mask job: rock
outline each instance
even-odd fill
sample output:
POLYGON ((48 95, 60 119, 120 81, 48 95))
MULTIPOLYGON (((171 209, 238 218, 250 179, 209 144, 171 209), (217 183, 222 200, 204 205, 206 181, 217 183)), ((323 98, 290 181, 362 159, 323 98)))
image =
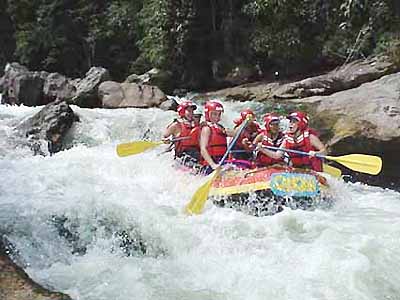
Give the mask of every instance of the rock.
POLYGON ((5 300, 72 300, 69 296, 61 293, 49 291, 33 281, 27 274, 8 257, 7 243, 5 243, 3 238, 0 238, 0 300, 5 300))
POLYGON ((56 99, 61 100, 66 100, 70 99, 75 95, 76 89, 75 87, 68 78, 58 73, 50 73, 46 78, 44 84, 43 89, 44 97, 49 100, 45 101, 48 103, 56 99))
POLYGON ((105 81, 99 85, 98 92, 98 96, 101 102, 101 106, 105 108, 118 108, 120 104, 124 99, 125 95, 120 83, 112 81, 105 81))
POLYGON ((255 82, 257 83, 243 85, 235 87, 222 89, 214 92, 210 92, 203 94, 199 94, 193 97, 193 100, 207 99, 218 98, 222 98, 228 100, 237 101, 241 101, 241 102, 254 100, 255 101, 264 101, 271 98, 272 92, 274 90, 280 85, 276 82, 265 83, 261 82, 255 82))
POLYGON ((48 153, 52 154, 61 150, 62 148, 62 143, 65 136, 72 124, 77 118, 72 110, 65 101, 56 101, 47 105, 40 111, 36 114, 19 125, 16 129, 20 134, 28 138, 28 144, 36 154, 46 155, 48 153), (44 140, 48 142, 48 145, 43 145, 44 140))
POLYGON ((132 74, 128 76, 124 82, 127 83, 143 83, 141 77, 139 75, 135 74, 132 74))
POLYGON ((148 85, 144 85, 132 83, 124 83, 120 84, 116 82, 108 81, 103 83, 99 87, 99 97, 103 106, 101 107, 110 108, 139 107, 139 108, 158 107, 162 103, 167 100, 166 95, 157 87, 148 85))
POLYGON ((25 67, 19 64, 14 62, 15 63, 8 63, 5 68, 4 72, 3 81, 3 86, 4 98, 3 102, 9 104, 23 104, 29 106, 39 105, 37 104, 42 102, 42 98, 43 94, 42 90, 44 82, 43 73, 39 72, 31 72, 25 67))
POLYGON ((106 69, 99 67, 93 67, 86 73, 86 77, 79 81, 75 83, 76 92, 73 98, 68 103, 73 104, 83 107, 90 108, 101 107, 101 103, 98 97, 98 87, 102 82, 107 81, 111 79, 109 73, 106 69))
POLYGON ((338 155, 354 153, 374 154, 383 157, 383 172, 381 176, 400 177, 398 173, 400 162, 400 157, 397 152, 400 147, 400 72, 388 75, 372 82, 363 84, 359 87, 339 92, 329 96, 318 96, 294 100, 290 100, 289 102, 308 107, 313 114, 315 128, 325 128, 327 133, 323 137, 329 146, 331 153, 338 155))
POLYGON ((17 63, 12 63, 6 65, 5 74, 2 78, 4 94, 4 103, 30 106, 45 105, 57 99, 62 100, 72 98, 75 92, 75 88, 66 77, 57 73, 37 72, 31 72, 25 67, 17 63))
POLYGON ((358 60, 343 66, 326 74, 315 77, 305 79, 297 82, 285 84, 281 86, 273 92, 273 97, 282 99, 301 98, 319 95, 329 95, 339 91, 345 90, 357 87, 362 84, 368 82, 378 79, 385 75, 393 73, 399 70, 398 66, 382 56, 383 57, 373 57, 363 60, 358 60))
POLYGON ((15 92, 16 104, 23 104, 27 106, 33 106, 44 105, 48 103, 44 97, 43 89, 44 83, 48 73, 44 72, 27 72, 29 73, 22 74, 16 77, 14 82, 15 92))
POLYGON ((176 111, 178 106, 178 103, 173 99, 169 99, 165 101, 158 107, 161 109, 165 111, 170 110, 176 111))
POLYGON ((173 90, 173 78, 171 72, 157 69, 158 68, 154 68, 143 74, 139 75, 133 74, 129 75, 125 81, 125 83, 135 83, 145 85, 156 86, 164 92, 167 93, 171 93, 173 90))

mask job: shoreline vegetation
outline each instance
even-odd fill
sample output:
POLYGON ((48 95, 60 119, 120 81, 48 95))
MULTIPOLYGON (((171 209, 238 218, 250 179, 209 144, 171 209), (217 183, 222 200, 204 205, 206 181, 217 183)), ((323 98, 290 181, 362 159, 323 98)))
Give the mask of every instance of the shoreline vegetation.
POLYGON ((35 2, 0 0, 1 6, 5 8, 0 13, 1 33, 0 66, 2 70, 7 62, 17 61, 31 70, 43 70, 60 73, 71 78, 81 77, 93 66, 100 66, 109 70, 112 80, 123 81, 129 74, 142 74, 154 68, 165 71, 158 87, 168 94, 184 89, 188 91, 207 91, 254 81, 293 80, 308 74, 313 76, 373 55, 387 55, 400 64, 400 5, 398 1, 388 0, 372 0, 366 6, 363 0, 304 1, 236 0, 187 1, 179 2, 171 0, 105 1, 84 1, 74 2, 62 0, 35 2))

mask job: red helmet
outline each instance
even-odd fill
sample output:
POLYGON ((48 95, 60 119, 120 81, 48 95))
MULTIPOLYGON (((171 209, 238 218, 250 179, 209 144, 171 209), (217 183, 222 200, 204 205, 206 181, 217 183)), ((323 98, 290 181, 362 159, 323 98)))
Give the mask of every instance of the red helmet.
POLYGON ((308 127, 309 119, 307 115, 305 113, 301 112, 297 111, 299 112, 294 112, 288 115, 287 117, 290 121, 290 119, 294 119, 298 120, 298 125, 299 129, 303 131, 304 130, 308 127))
POLYGON ((207 102, 206 103, 204 107, 205 115, 205 117, 206 121, 210 121, 210 112, 215 111, 225 112, 224 111, 223 105, 220 102, 216 101, 209 101, 207 102))
POLYGON ((248 116, 252 116, 254 120, 256 118, 255 114, 251 109, 247 108, 240 113, 240 117, 235 119, 233 122, 235 123, 233 124, 240 125, 247 117, 248 116))
POLYGON ((263 118, 264 123, 266 130, 270 131, 270 123, 274 121, 278 121, 279 122, 280 120, 278 115, 274 113, 267 113, 263 118))
POLYGON ((187 101, 184 101, 178 105, 177 110, 178 114, 180 117, 184 117, 185 115, 186 109, 190 107, 193 107, 194 111, 197 107, 196 104, 189 100, 185 100, 187 101))

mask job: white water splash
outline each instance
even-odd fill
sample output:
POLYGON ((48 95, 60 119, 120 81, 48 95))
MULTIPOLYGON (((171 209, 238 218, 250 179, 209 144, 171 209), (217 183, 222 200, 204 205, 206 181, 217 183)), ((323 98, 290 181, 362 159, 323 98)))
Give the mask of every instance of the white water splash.
MULTIPOLYGON (((36 112, 41 108, 0 106, 0 228, 15 245, 29 275, 40 283, 66 293, 75 299, 84 300, 114 299, 119 300, 142 299, 238 299, 399 299, 400 285, 397 280, 400 273, 400 193, 360 184, 347 184, 333 179, 329 180, 338 203, 330 210, 303 211, 286 209, 275 216, 258 218, 228 209, 217 208, 208 202, 205 211, 201 216, 187 217, 181 211, 203 180, 174 170, 171 154, 160 154, 166 146, 138 155, 118 159, 114 149, 118 143, 146 138, 158 141, 162 130, 175 115, 173 112, 163 112, 157 109, 90 110, 72 107, 82 120, 75 124, 68 137, 69 149, 48 157, 32 156, 29 150, 19 146, 11 128, 36 112), (125 230, 144 241, 147 250, 127 257, 119 247, 119 241, 114 232, 125 230), (65 227, 76 235, 76 240, 60 234, 53 221, 55 217, 66 217, 65 227), (85 255, 71 253, 74 246, 86 248, 85 255)), ((227 105, 224 123, 229 125, 238 110, 248 104, 227 105)))

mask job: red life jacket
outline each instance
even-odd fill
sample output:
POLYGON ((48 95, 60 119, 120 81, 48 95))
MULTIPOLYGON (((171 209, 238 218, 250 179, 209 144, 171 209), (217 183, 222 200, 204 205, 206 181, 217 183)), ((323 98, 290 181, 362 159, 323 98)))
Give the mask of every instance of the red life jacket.
MULTIPOLYGON (((284 138, 283 145, 286 149, 296 150, 309 153, 308 152, 316 149, 311 145, 310 136, 310 130, 306 128, 296 139, 292 133, 286 133, 284 138)), ((305 166, 309 167, 314 170, 320 172, 322 171, 322 161, 320 158, 297 154, 293 153, 285 152, 285 159, 291 166, 296 167, 300 167, 305 166)))
MULTIPOLYGON (((273 139, 269 136, 268 132, 266 129, 262 131, 263 136, 262 145, 264 146, 268 146, 279 147, 282 143, 284 136, 282 132, 279 132, 277 138, 273 139)), ((277 159, 272 158, 259 151, 257 155, 256 162, 257 166, 261 167, 283 162, 283 158, 277 159)))
POLYGON ((233 149, 242 150, 249 150, 248 147, 247 147, 242 143, 243 139, 247 138, 249 141, 253 141, 255 138, 261 131, 259 124, 255 122, 250 122, 242 132, 239 137, 234 146, 233 149))
POLYGON ((174 120, 178 123, 180 127, 180 134, 176 137, 179 138, 188 137, 185 139, 179 140, 175 142, 175 156, 180 157, 185 151, 200 151, 199 143, 200 131, 200 126, 194 126, 193 123, 186 120, 174 120))
POLYGON ((193 124, 194 123, 184 119, 176 119, 170 124, 178 123, 180 128, 180 134, 175 138, 188 138, 186 139, 179 140, 175 142, 175 156, 180 157, 184 152, 191 151, 195 151, 200 152, 200 146, 199 142, 200 136, 200 127, 193 124))
MULTIPOLYGON (((207 147, 207 150, 209 154, 216 163, 220 162, 219 161, 226 152, 227 150, 227 136, 225 130, 225 129, 222 125, 209 122, 207 122, 205 126, 208 126, 210 129, 210 135, 207 147)), ((208 165, 208 163, 202 157, 202 165, 208 165)))

